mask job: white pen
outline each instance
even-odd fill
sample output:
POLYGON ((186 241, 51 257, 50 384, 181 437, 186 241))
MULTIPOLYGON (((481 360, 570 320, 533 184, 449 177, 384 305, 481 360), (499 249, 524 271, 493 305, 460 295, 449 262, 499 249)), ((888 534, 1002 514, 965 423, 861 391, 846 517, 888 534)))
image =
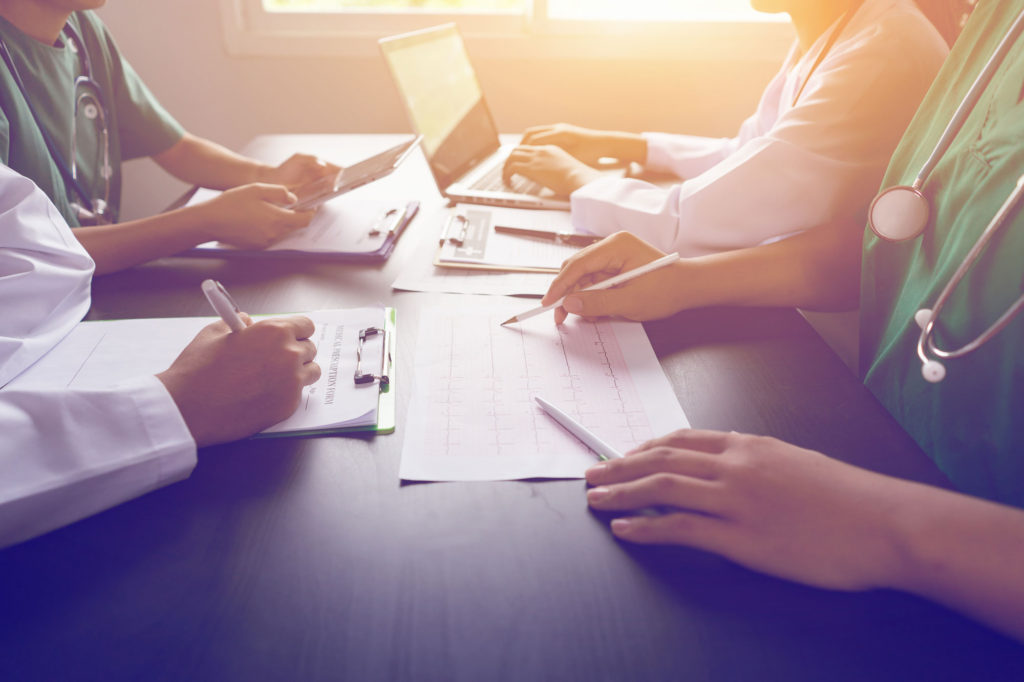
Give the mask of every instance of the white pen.
POLYGON ((535 396, 535 400, 542 409, 556 421, 596 453, 600 459, 604 461, 623 457, 623 455, 606 443, 596 435, 564 412, 539 396, 535 396))
MULTIPOLYGON (((620 274, 581 290, 582 292, 606 289, 628 281, 670 264, 680 259, 679 253, 673 253, 641 266, 620 274)), ((501 323, 502 326, 521 321, 561 306, 566 297, 563 296, 550 305, 538 307, 516 315, 501 323)))
POLYGON ((201 288, 207 299, 215 311, 228 326, 232 332, 239 332, 247 326, 240 316, 240 309, 225 288, 217 280, 207 279, 202 282, 201 288))

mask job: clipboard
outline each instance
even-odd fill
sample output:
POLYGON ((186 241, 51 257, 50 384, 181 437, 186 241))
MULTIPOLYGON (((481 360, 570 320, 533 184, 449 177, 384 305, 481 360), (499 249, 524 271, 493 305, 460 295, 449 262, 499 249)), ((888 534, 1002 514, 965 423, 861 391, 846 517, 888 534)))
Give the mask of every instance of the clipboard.
POLYGON ((381 374, 375 377, 378 391, 377 420, 375 425, 305 430, 276 433, 261 432, 253 435, 252 438, 277 438, 364 433, 381 434, 392 434, 396 428, 397 401, 395 386, 395 354, 397 346, 396 341, 396 308, 386 307, 381 360, 381 374), (386 381, 380 379, 380 376, 387 377, 386 381))
POLYGON ((521 225, 539 232, 542 225, 557 228, 542 230, 547 234, 572 231, 569 214, 563 211, 544 211, 462 205, 457 205, 441 226, 437 250, 433 264, 438 267, 490 271, 557 274, 563 261, 580 249, 580 245, 511 232, 507 228, 500 231, 494 229, 499 225, 521 225))
POLYGON ((342 199, 325 205, 309 227, 265 249, 240 249, 215 242, 202 244, 177 255, 219 258, 269 259, 292 258, 334 262, 367 263, 382 263, 389 258, 402 234, 418 213, 420 205, 417 200, 404 203, 342 199), (343 240, 337 233, 344 233, 343 240))

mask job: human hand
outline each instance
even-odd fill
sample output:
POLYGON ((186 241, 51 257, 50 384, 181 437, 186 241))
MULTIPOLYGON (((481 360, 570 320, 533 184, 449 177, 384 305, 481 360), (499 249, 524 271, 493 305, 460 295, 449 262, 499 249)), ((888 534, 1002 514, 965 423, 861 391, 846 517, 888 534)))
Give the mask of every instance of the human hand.
POLYGON ((634 162, 643 163, 646 159, 646 141, 642 136, 623 132, 601 131, 563 123, 528 128, 523 135, 519 145, 532 146, 554 145, 563 149, 580 161, 590 166, 598 166, 603 158, 614 158, 624 163, 634 162))
POLYGON ((258 184, 252 184, 230 189, 196 208, 202 212, 200 222, 205 230, 207 239, 214 239, 241 248, 262 250, 293 232, 307 226, 315 214, 315 210, 298 211, 287 208, 296 201, 296 196, 283 186, 258 184))
POLYGON ((512 150, 504 165, 503 178, 508 185, 513 175, 520 175, 550 189, 558 195, 567 196, 577 189, 600 177, 599 171, 586 165, 561 148, 553 145, 542 146, 519 146, 512 150))
POLYGON ((647 442, 623 458, 599 464, 586 472, 586 482, 597 487, 588 490, 588 502, 593 509, 625 511, 656 507, 672 509, 658 516, 633 516, 612 520, 611 531, 620 539, 635 543, 680 544, 715 552, 749 568, 799 582, 830 589, 857 590, 891 585, 900 567, 892 512, 900 496, 899 486, 909 484, 843 463, 820 454, 771 438, 687 429, 647 442))
POLYGON ((590 318, 604 316, 617 316, 639 321, 666 317, 683 308, 678 296, 684 291, 678 284, 679 273, 686 265, 681 261, 641 276, 613 288, 588 292, 578 291, 611 277, 646 264, 667 255, 630 233, 620 232, 581 250, 566 260, 541 301, 541 305, 550 305, 565 295, 567 300, 554 312, 556 324, 562 324, 570 313, 590 318))
POLYGON ((342 168, 326 162, 318 157, 307 154, 294 154, 276 167, 267 167, 261 174, 259 179, 261 183, 280 185, 290 188, 294 188, 328 175, 336 175, 342 168))
POLYGON ((290 416, 298 406, 302 387, 313 383, 320 377, 321 369, 314 361, 317 349, 309 338, 314 332, 313 322, 305 317, 276 318, 255 323, 243 316, 249 326, 238 332, 231 333, 226 324, 219 321, 204 327, 167 370, 157 375, 173 398, 197 444, 203 446, 249 436, 290 416))

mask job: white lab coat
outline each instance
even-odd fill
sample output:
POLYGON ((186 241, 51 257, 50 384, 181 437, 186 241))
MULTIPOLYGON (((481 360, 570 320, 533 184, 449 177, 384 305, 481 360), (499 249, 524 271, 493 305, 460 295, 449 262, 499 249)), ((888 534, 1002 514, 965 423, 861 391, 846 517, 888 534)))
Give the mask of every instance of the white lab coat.
POLYGON ((84 316, 90 306, 90 284, 94 265, 51 202, 31 181, 0 164, 0 548, 69 523, 188 476, 196 462, 196 446, 171 396, 156 377, 150 376, 107 389, 12 389, 7 384, 62 340, 84 316))
POLYGON ((636 179, 601 178, 571 194, 572 221, 577 230, 606 235, 622 230, 633 232, 664 251, 694 256, 756 245, 835 220, 857 219, 876 191, 892 153, 948 52, 944 40, 910 0, 867 0, 852 18, 829 53, 808 80, 807 75, 828 38, 829 30, 799 59, 796 47, 762 96, 757 112, 743 123, 736 138, 718 139, 645 132, 648 145, 647 169, 676 174, 685 181, 667 189, 636 179), (808 81, 795 107, 791 102, 803 81, 808 81))

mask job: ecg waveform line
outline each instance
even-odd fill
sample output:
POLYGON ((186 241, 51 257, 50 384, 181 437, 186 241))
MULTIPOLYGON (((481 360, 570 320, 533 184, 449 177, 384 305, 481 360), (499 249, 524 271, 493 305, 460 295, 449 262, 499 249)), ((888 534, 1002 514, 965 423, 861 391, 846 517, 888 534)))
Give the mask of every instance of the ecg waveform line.
POLYGON ((480 318, 453 315, 433 320, 430 332, 433 357, 430 365, 428 418, 424 444, 434 455, 474 457, 482 454, 510 456, 526 452, 555 452, 567 449, 587 451, 585 447, 541 412, 531 398, 539 394, 558 404, 619 449, 627 449, 654 436, 611 325, 607 322, 583 323, 558 327, 556 336, 525 328, 500 327, 501 315, 491 316, 482 335, 480 318))

